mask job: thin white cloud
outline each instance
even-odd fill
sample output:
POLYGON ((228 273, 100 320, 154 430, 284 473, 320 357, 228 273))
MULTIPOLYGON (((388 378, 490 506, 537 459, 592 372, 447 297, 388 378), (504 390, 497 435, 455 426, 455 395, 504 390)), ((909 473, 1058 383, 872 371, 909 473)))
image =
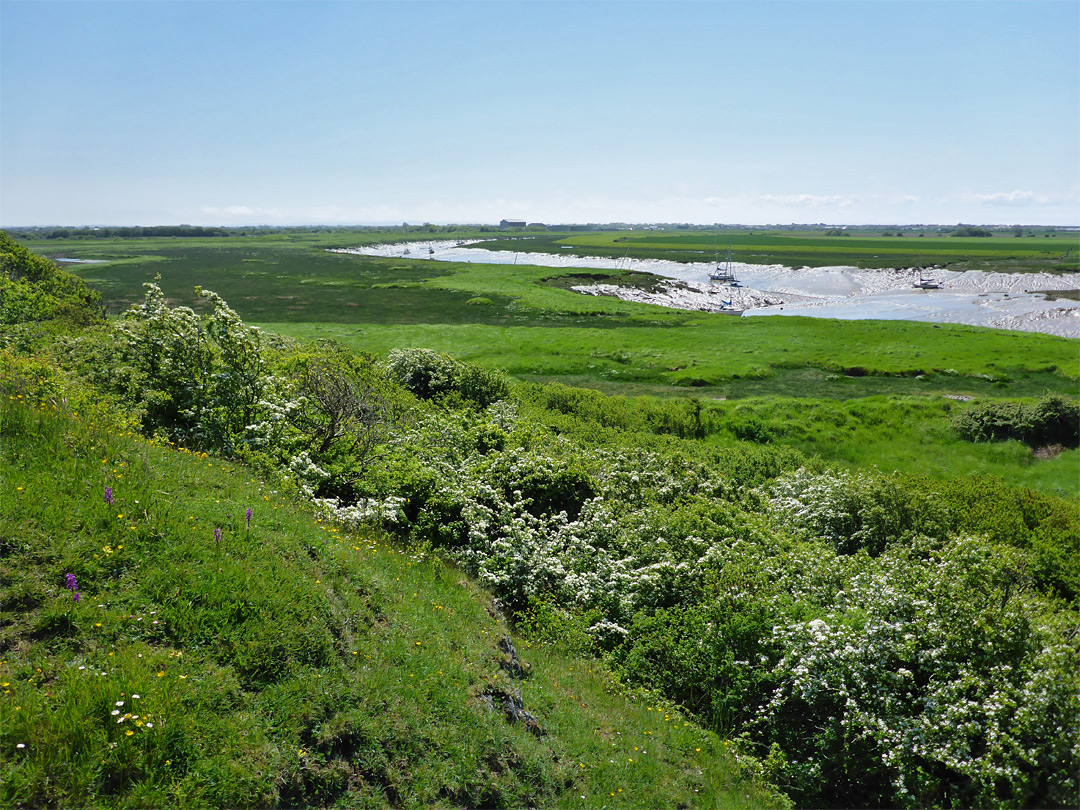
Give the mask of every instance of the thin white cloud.
POLYGON ((1021 210, 1038 211, 1037 219, 1048 224, 1068 224, 1075 221, 1076 193, 1055 197, 1025 190, 977 194, 969 189, 942 195, 919 195, 900 190, 880 193, 732 193, 707 196, 681 193, 680 188, 667 195, 558 194, 529 196, 467 194, 405 201, 391 197, 337 204, 302 203, 271 206, 248 204, 205 205, 176 212, 176 220, 229 225, 273 225, 443 223, 495 223, 504 217, 551 224, 574 222, 740 222, 744 223, 825 222, 838 224, 986 222, 999 220, 991 211, 1021 210))
POLYGON ((1026 206, 1036 204, 1045 204, 1046 199, 1030 191, 1013 190, 1008 192, 999 192, 987 194, 975 194, 974 198, 979 204, 992 205, 1019 206, 1026 206))
POLYGON ((775 195, 765 194, 758 199, 761 203, 790 207, 848 207, 861 203, 861 198, 854 195, 825 195, 803 194, 775 195))
POLYGON ((243 217, 262 216, 273 213, 270 209, 263 209, 254 207, 239 205, 230 205, 228 206, 205 206, 200 209, 202 213, 208 216, 231 218, 243 217))

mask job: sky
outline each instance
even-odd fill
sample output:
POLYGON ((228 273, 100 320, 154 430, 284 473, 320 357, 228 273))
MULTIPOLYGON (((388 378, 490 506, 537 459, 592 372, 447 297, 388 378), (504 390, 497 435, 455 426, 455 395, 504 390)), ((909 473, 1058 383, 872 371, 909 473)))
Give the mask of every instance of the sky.
POLYGON ((494 223, 504 218, 547 223, 621 222, 899 224, 1080 224, 1080 2, 1027 0, 698 1, 356 2, 0 0, 0 227, 170 224, 239 225, 494 223))

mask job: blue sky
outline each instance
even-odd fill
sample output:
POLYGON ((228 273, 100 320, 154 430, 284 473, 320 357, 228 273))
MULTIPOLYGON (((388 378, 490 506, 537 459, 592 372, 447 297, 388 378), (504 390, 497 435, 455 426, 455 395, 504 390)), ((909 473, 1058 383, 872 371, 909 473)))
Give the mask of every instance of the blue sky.
POLYGON ((0 0, 0 224, 335 224, 493 222, 505 217, 543 222, 932 223, 1080 224, 1080 4, 1071 0, 792 2, 64 2, 0 0))

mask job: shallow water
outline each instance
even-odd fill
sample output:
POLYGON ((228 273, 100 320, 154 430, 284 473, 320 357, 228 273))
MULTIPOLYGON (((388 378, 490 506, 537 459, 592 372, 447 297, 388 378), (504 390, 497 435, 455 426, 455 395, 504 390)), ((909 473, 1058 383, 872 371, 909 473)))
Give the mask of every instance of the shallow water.
MULTIPOLYGON (((1080 302, 1062 299, 1051 302, 1032 292, 1076 288, 1078 281, 1075 277, 1040 273, 1003 273, 935 271, 934 278, 943 284, 941 290, 914 290, 914 273, 903 269, 862 269, 851 267, 792 268, 779 265, 754 265, 732 262, 732 269, 743 286, 735 289, 726 284, 710 282, 708 274, 716 265, 711 262, 683 263, 659 260, 616 259, 565 254, 519 253, 486 250, 478 242, 459 247, 453 240, 359 247, 345 251, 365 255, 392 257, 423 258, 440 261, 530 265, 555 268, 630 269, 681 281, 687 288, 648 296, 648 302, 679 308, 708 310, 717 306, 716 299, 723 296, 745 310, 745 316, 792 315, 845 319, 880 319, 954 323, 1037 332, 1080 338, 1080 302)), ((645 294, 624 288, 616 294, 629 300, 645 300, 645 294)), ((611 289, 578 288, 595 293, 610 294, 611 289)))

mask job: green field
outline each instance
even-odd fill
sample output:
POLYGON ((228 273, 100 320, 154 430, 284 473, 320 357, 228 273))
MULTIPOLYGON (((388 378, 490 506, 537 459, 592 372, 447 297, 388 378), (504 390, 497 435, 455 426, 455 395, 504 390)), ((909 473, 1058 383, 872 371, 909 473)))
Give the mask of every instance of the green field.
MULTIPOLYGON (((575 272, 525 266, 458 264, 334 254, 325 249, 356 241, 340 234, 298 234, 220 239, 103 240, 36 243, 32 247, 51 256, 108 259, 108 264, 74 266, 74 270, 105 295, 109 312, 118 312, 142 299, 142 285, 160 274, 162 289, 171 301, 199 308, 196 286, 213 290, 226 299, 244 319, 286 334, 335 339, 355 348, 383 353, 395 347, 427 346, 528 379, 548 379, 634 393, 728 397, 771 394, 848 398, 870 394, 921 393, 1039 395, 1049 391, 1074 392, 1080 373, 1075 341, 1055 337, 925 323, 781 318, 735 319, 577 294, 560 287, 561 280, 575 272)), ((699 235, 642 235, 653 241, 702 239, 699 235)), ((622 238, 616 234, 584 234, 592 242, 622 238)), ((611 279, 629 276, 614 270, 611 279)))

